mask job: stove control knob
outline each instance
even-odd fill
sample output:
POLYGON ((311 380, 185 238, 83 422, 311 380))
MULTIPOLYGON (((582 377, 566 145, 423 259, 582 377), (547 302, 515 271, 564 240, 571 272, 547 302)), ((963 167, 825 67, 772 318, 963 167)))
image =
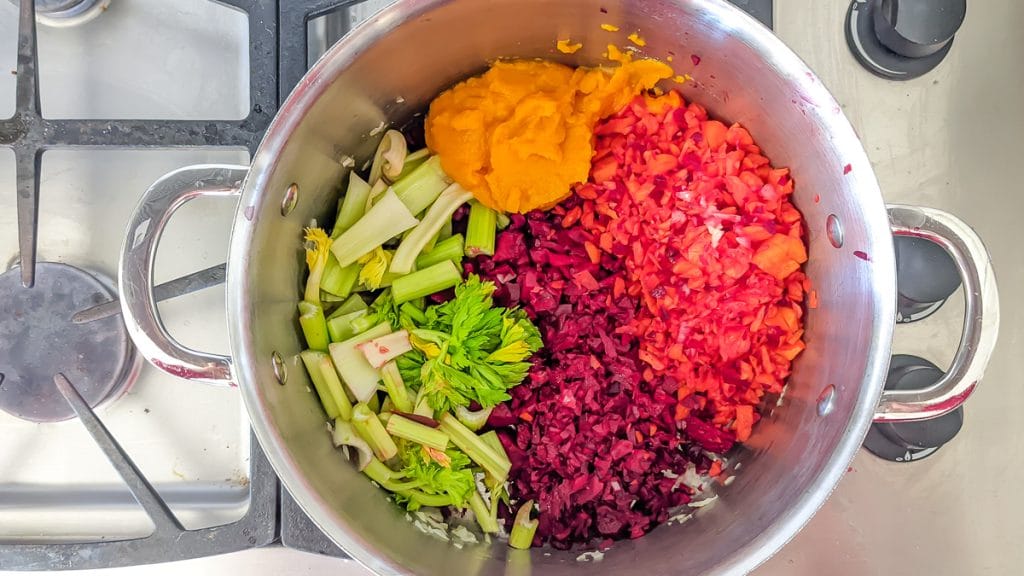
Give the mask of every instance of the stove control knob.
MULTIPOLYGON (((910 462, 920 460, 932 454, 956 436, 963 424, 963 408, 961 407, 943 416, 925 421, 872 425, 864 442, 864 447, 872 453, 884 459, 896 462, 910 462)), ((943 377, 943 372, 931 362, 915 356, 907 355, 894 355, 890 363, 889 373, 885 386, 885 390, 920 390, 928 387, 943 377)))
POLYGON ((849 46, 856 58, 870 71, 885 78, 903 80, 917 77, 931 70, 941 62, 951 47, 954 36, 964 22, 966 11, 966 0, 856 0, 851 3, 846 22, 846 35, 849 46))
POLYGON ((938 244, 926 239, 901 235, 894 237, 894 243, 897 267, 898 321, 902 323, 908 323, 928 317, 942 306, 946 301, 961 285, 960 276, 954 261, 948 252, 938 244))

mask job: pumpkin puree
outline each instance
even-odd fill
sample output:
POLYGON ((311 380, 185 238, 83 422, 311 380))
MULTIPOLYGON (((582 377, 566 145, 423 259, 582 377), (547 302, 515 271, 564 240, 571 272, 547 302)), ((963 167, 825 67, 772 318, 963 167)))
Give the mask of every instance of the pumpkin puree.
POLYGON ((425 127, 427 145, 439 157, 444 171, 486 206, 505 212, 523 213, 552 207, 570 194, 572 184, 587 181, 593 153, 593 132, 597 122, 621 110, 640 93, 653 87, 660 80, 672 77, 673 71, 667 64, 651 59, 633 60, 610 45, 608 56, 621 64, 614 68, 574 68, 548 61, 535 60, 498 61, 481 76, 471 78, 442 93, 431 103, 425 127))

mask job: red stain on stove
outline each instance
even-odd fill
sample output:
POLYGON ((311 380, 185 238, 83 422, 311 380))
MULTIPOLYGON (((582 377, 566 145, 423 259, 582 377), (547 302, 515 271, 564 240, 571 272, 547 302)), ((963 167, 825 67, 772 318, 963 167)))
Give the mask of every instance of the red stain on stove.
POLYGON ((853 255, 862 260, 870 262, 871 261, 870 257, 867 253, 863 251, 858 250, 853 252, 853 255))
POLYGON ((694 66, 698 66, 701 62, 701 58, 700 56, 695 54, 690 54, 690 58, 694 66))
POLYGON ((813 198, 814 203, 820 203, 820 194, 815 194, 813 198))
POLYGON ((854 472, 857 470, 852 466, 849 466, 847 469, 847 473, 854 472))
POLYGON ((845 175, 849 174, 852 170, 852 165, 848 163, 844 166, 843 170, 843 174, 845 175))
POLYGON ((252 221, 254 217, 255 211, 255 205, 249 205, 244 210, 244 216, 248 221, 252 221))

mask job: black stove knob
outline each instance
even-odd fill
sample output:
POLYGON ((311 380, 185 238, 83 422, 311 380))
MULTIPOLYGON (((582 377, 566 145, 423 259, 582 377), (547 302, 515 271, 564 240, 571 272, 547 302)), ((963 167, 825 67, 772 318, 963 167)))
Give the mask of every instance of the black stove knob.
MULTIPOLYGON (((963 423, 963 408, 961 407, 943 416, 928 420, 916 422, 872 424, 864 443, 866 449, 877 456, 895 462, 910 462, 920 460, 932 454, 949 441, 960 431, 963 423)), ((885 390, 920 390, 930 386, 943 376, 943 372, 931 362, 915 356, 907 355, 894 355, 890 363, 889 373, 885 386, 885 390)))
POLYGON ((886 78, 903 80, 917 77, 933 69, 950 50, 954 36, 964 21, 966 13, 966 0, 856 0, 851 3, 846 22, 846 35, 849 46, 855 56, 869 71, 886 78))
POLYGON ((894 236, 894 244, 897 268, 898 322, 905 323, 916 321, 927 317, 936 311, 959 287, 962 282, 954 261, 947 251, 937 244, 925 239, 909 236, 894 236))

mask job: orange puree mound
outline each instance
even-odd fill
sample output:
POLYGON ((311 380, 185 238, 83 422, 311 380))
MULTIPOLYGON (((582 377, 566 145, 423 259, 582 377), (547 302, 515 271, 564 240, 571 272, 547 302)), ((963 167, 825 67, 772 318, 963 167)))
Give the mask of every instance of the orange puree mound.
POLYGON ((427 146, 437 154, 446 173, 484 204, 497 210, 522 213, 553 206, 570 194, 572 185, 587 180, 593 149, 593 130, 598 121, 621 110, 638 94, 674 74, 667 64, 648 59, 632 61, 627 57, 619 57, 620 66, 608 69, 573 68, 547 61, 498 61, 483 75, 466 80, 435 98, 431 104, 425 126, 427 146))

